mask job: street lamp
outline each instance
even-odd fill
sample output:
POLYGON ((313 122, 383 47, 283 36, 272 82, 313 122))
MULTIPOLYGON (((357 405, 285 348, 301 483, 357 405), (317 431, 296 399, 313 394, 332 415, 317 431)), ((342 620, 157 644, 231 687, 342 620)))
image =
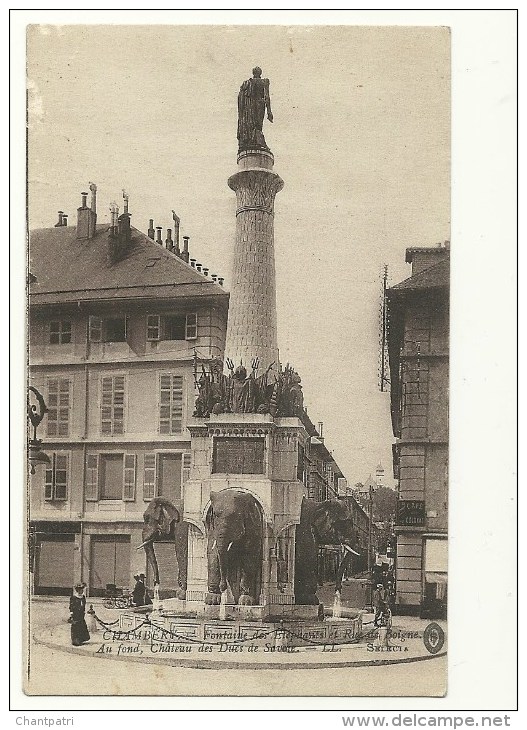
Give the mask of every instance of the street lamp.
POLYGON ((30 403, 29 394, 27 404, 28 418, 32 425, 33 431, 32 438, 28 440, 28 459, 30 466, 30 473, 35 475, 35 467, 42 464, 49 465, 51 462, 49 456, 41 450, 42 441, 37 438, 37 428, 43 419, 47 409, 44 399, 40 392, 34 386, 29 386, 29 390, 34 394, 38 402, 38 406, 30 403))

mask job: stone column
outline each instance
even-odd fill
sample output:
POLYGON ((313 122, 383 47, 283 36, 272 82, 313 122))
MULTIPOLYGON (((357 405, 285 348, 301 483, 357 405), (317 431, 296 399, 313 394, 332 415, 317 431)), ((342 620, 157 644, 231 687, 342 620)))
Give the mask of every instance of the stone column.
POLYGON ((231 359, 236 367, 242 362, 249 373, 253 358, 259 357, 259 373, 263 373, 272 362, 278 363, 274 245, 274 200, 276 193, 282 189, 284 182, 273 170, 274 158, 271 152, 263 150, 249 150, 238 153, 238 171, 228 179, 229 187, 236 192, 237 199, 236 220, 236 234, 233 273, 230 290, 230 300, 225 353, 225 357, 231 359))

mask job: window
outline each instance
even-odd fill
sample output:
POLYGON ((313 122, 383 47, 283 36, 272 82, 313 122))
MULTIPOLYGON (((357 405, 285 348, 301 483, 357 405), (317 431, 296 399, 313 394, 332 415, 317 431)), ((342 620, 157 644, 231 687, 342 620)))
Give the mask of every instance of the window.
POLYGON ((160 411, 159 432, 162 434, 173 434, 182 432, 183 402, 183 377, 178 375, 168 375, 160 375, 160 411))
POLYGON ((87 481, 86 500, 115 500, 134 501, 136 484, 136 454, 126 454, 104 453, 97 455, 89 455, 87 462, 87 481))
POLYGON ((172 315, 164 318, 164 340, 186 340, 186 315, 172 315))
POLYGON ((101 433, 112 435, 124 433, 124 400, 125 378, 123 374, 119 376, 102 377, 101 417, 101 433))
POLYGON ((68 487, 69 455, 64 453, 53 453, 51 456, 51 464, 46 468, 45 475, 45 501, 63 501, 67 499, 68 487))
POLYGON ((67 320, 50 321, 50 344, 69 344, 72 340, 72 322, 67 320))
POLYGON ((265 446, 263 438, 236 438, 222 437, 214 440, 213 457, 213 473, 250 474, 264 474, 264 460, 265 446))
POLYGON ((126 318, 122 317, 123 318, 114 318, 105 320, 103 329, 105 342, 126 342, 126 318))
POLYGON ((162 451, 157 453, 146 453, 144 457, 143 486, 143 500, 148 501, 156 497, 164 497, 177 505, 182 497, 182 485, 190 477, 190 453, 184 453, 168 451, 162 451))
POLYGON ((89 316, 89 342, 126 342, 127 338, 127 322, 126 317, 107 318, 105 319, 95 316, 89 316))
POLYGON ((186 313, 188 314, 154 315, 148 315, 147 320, 147 341, 174 340, 184 341, 197 338, 197 313, 186 313))
POLYGON ((71 405, 70 392, 70 379, 50 379, 48 382, 48 403, 47 426, 47 436, 69 436, 69 431, 70 409, 71 405))
POLYGON ((197 315, 194 313, 190 313, 186 315, 186 327, 185 336, 187 340, 193 339, 197 339, 197 315))
POLYGON ((147 318, 147 341, 157 341, 161 339, 161 317, 158 315, 149 315, 147 318))
POLYGON ((99 500, 118 500, 122 499, 123 491, 123 456, 120 454, 99 454, 99 500))

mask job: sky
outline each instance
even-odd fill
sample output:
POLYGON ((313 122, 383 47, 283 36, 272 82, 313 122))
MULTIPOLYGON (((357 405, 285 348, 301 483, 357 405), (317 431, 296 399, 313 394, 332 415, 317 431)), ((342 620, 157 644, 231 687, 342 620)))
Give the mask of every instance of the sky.
POLYGON ((387 263, 391 285, 408 277, 411 272, 404 260, 407 246, 431 246, 450 239, 450 36, 445 27, 292 26, 31 26, 28 31, 29 146, 29 228, 53 226, 58 209, 66 211, 73 225, 81 193, 91 181, 98 183, 98 222, 109 221, 109 203, 122 204, 122 188, 129 194, 133 225, 146 232, 149 218, 165 228, 172 226, 172 208, 181 217, 181 235, 189 235, 191 254, 229 284, 235 229, 235 197, 226 180, 236 169, 237 92, 256 64, 269 79, 274 123, 264 125, 264 135, 275 157, 275 170, 286 182, 275 203, 278 339, 281 361, 291 363, 302 376, 305 402, 312 422, 323 421, 325 441, 350 484, 365 480, 381 461, 391 486, 391 429, 388 394, 378 388, 380 272, 387 263))

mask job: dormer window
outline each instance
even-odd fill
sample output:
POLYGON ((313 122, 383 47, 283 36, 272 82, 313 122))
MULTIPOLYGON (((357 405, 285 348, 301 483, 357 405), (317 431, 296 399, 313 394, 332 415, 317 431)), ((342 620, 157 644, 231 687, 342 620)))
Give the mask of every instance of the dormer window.
POLYGON ((153 315, 148 315, 147 320, 147 341, 177 340, 181 341, 197 339, 197 317, 196 313, 187 313, 185 314, 153 315))
POLYGON ((72 340, 72 324, 70 320, 55 320, 50 322, 50 336, 49 340, 50 344, 69 344, 72 340))

